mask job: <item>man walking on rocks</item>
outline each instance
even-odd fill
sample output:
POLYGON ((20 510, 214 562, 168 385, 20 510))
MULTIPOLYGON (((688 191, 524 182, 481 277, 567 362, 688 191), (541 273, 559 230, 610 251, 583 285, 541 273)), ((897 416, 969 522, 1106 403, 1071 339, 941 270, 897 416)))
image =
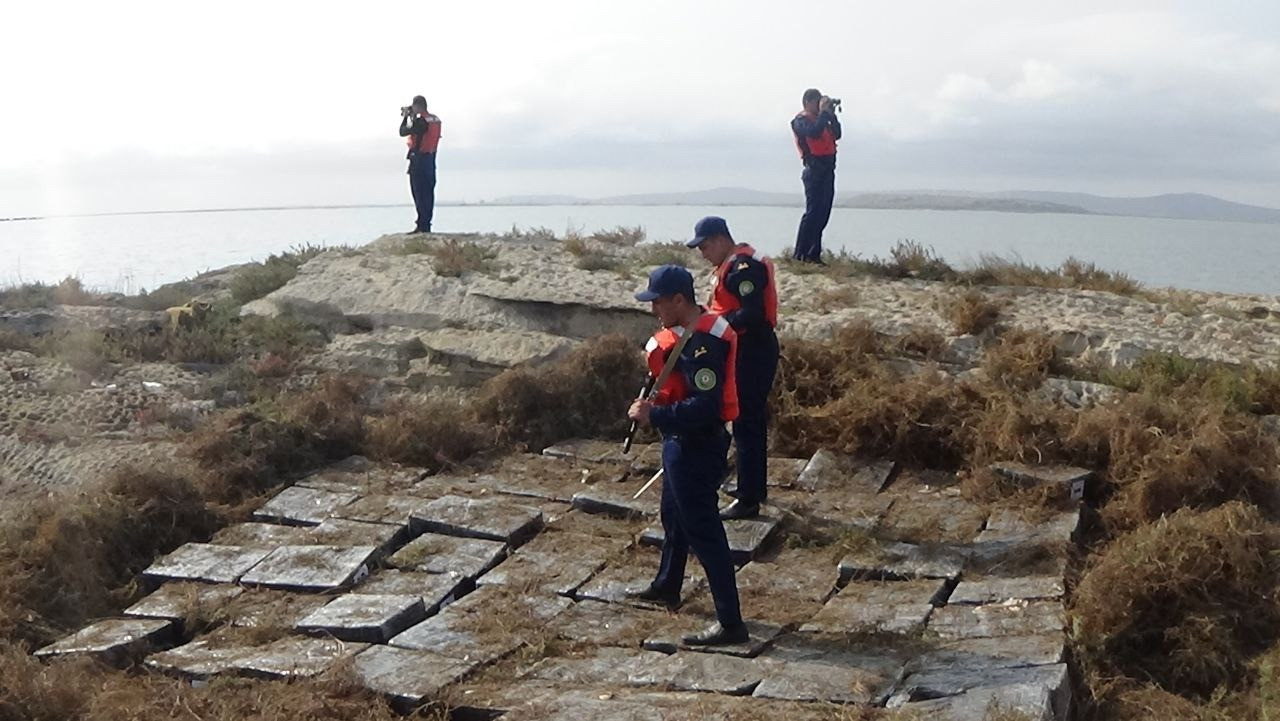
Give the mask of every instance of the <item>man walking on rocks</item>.
POLYGON ((646 345, 648 368, 659 379, 672 354, 675 364, 652 400, 635 400, 627 416, 642 425, 651 425, 661 433, 664 476, 660 510, 664 536, 660 566, 654 581, 648 587, 628 592, 634 597, 678 607, 688 554, 691 548, 706 571, 718 622, 701 632, 683 638, 687 645, 728 645, 748 641, 748 632, 741 616, 734 567, 724 528, 718 514, 717 489, 724 476, 728 438, 724 424, 737 418, 735 371, 736 334, 727 320, 706 311, 695 302, 693 276, 680 266, 664 265, 651 272, 647 289, 634 297, 650 304, 662 327, 646 345))
POLYGON ((775 377, 779 358, 779 345, 775 330, 778 314, 778 302, 773 263, 749 245, 735 243, 724 218, 709 216, 695 224, 694 238, 685 244, 698 250, 715 268, 709 310, 728 321, 738 336, 736 371, 739 414, 732 427, 736 449, 737 485, 736 500, 722 511, 721 519, 755 518, 767 496, 767 452, 768 400, 775 377))

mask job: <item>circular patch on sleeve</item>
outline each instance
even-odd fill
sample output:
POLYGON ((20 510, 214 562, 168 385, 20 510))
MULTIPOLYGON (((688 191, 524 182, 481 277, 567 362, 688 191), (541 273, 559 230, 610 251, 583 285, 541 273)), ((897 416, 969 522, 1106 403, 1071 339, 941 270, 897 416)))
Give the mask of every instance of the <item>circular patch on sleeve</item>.
POLYGON ((746 296, 754 292, 755 286, 753 282, 748 280, 744 280, 738 285, 739 296, 746 296))
POLYGON ((694 383, 697 388, 702 391, 709 391, 715 388, 718 382, 718 378, 716 372, 709 368, 702 368, 695 373, 694 378, 694 383))

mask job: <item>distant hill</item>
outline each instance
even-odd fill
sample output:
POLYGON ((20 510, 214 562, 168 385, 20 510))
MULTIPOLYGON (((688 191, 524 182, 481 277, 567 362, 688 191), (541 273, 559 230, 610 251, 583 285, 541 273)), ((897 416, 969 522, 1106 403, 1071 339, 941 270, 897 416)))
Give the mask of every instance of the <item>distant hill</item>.
MULTIPOLYGON (((937 190, 908 190, 840 194, 834 204, 841 208, 956 210, 1029 213, 1096 214, 1198 220, 1280 223, 1280 210, 1237 203, 1202 194, 1171 194, 1148 197, 1116 198, 1080 193, 1017 190, 991 193, 937 190)), ((736 187, 722 187, 700 191, 635 194, 590 199, 565 195, 534 195, 501 197, 490 202, 501 205, 631 205, 654 206, 764 206, 803 207, 803 196, 799 191, 791 193, 768 192, 736 187)))

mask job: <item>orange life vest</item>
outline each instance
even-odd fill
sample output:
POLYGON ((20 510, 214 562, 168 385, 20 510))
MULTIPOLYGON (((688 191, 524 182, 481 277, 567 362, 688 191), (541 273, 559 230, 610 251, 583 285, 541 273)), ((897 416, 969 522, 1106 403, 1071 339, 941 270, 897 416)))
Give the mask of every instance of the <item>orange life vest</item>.
MULTIPOLYGON (((833 156, 837 153, 836 140, 829 126, 821 132, 817 138, 795 136, 798 150, 802 158, 818 156, 833 156)), ((807 112, 797 114, 797 118, 803 117, 812 122, 817 122, 819 115, 807 112)))
MULTIPOLYGON (((694 327, 694 332, 705 333, 729 343, 730 349, 723 371, 724 381, 721 385, 722 402, 721 409, 721 420, 727 422, 735 420, 738 416, 738 396, 736 386, 736 359, 737 337, 735 332, 725 319, 708 311, 702 315, 694 327)), ((650 371, 655 377, 660 375, 667 358, 678 342, 681 334, 686 331, 681 325, 673 328, 663 328, 652 337, 646 346, 646 360, 650 371)), ((689 387, 678 365, 655 395, 654 404, 659 406, 675 404, 689 397, 689 387)))
POLYGON ((726 286, 726 278, 731 273, 741 257, 750 257, 762 263, 767 270, 767 283, 764 289, 764 312, 770 327, 776 328, 778 320, 778 299, 774 265, 770 259, 747 244, 737 244, 735 252, 718 268, 712 280, 713 286, 709 309, 712 313, 723 314, 739 309, 741 305, 740 298, 734 295, 726 286))
POLYGON ((440 139, 442 123, 438 117, 430 114, 420 114, 416 117, 423 119, 426 123, 426 130, 423 134, 406 136, 406 142, 411 152, 424 153, 436 153, 440 139))

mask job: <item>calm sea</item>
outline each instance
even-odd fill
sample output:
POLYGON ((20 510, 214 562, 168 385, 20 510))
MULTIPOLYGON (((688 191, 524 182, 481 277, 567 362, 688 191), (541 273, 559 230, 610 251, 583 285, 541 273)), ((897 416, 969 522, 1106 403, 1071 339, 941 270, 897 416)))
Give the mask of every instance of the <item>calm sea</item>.
MULTIPOLYGON (((989 253, 1052 266, 1072 256, 1129 274, 1147 285, 1280 295, 1280 225, 1098 216, 951 211, 835 210, 825 237, 825 248, 844 248, 864 256, 884 256, 898 240, 910 239, 932 248, 954 265, 964 266, 989 253)), ((52 282, 74 275, 90 287, 132 293, 227 265, 253 260, 303 244, 362 244, 383 234, 410 229, 413 209, 407 207, 233 211, 108 216, 0 222, 0 284, 37 281, 52 282)), ((435 227, 440 232, 507 231, 513 227, 590 230, 620 226, 643 226, 650 240, 684 239, 700 215, 713 212, 727 218, 736 238, 776 255, 792 244, 800 209, 768 207, 612 206, 479 206, 439 207, 435 227)))

